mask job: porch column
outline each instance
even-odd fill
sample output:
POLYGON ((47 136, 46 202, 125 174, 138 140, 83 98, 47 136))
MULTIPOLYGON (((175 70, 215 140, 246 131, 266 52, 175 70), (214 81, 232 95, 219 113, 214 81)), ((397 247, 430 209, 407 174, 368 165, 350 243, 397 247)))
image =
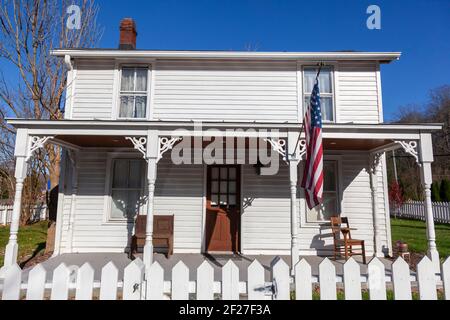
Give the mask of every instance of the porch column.
POLYGON ((292 273, 299 260, 299 255, 298 234, 299 224, 297 202, 297 192, 298 176, 299 154, 299 146, 297 146, 297 142, 300 134, 293 132, 288 132, 287 154, 288 152, 287 158, 289 162, 290 180, 290 203, 291 237, 291 267, 292 273))
POLYGON ((69 229, 68 252, 72 253, 73 244, 72 246, 75 219, 76 209, 76 203, 78 191, 78 153, 71 150, 68 152, 70 161, 72 166, 71 177, 72 182, 71 191, 71 205, 70 210, 69 229))
POLYGON ((8 243, 5 250, 4 261, 4 265, 5 267, 13 265, 17 262, 18 250, 18 246, 17 237, 19 228, 22 194, 24 181, 26 177, 28 166, 27 162, 28 148, 28 133, 26 129, 19 129, 16 134, 15 155, 16 159, 15 172, 16 185, 13 209, 12 219, 10 227, 10 234, 8 243))
POLYGON ((157 131, 151 129, 148 134, 147 141, 147 156, 146 156, 148 165, 147 168, 147 186, 148 192, 147 199, 147 209, 146 232, 146 240, 144 248, 143 259, 144 264, 148 267, 152 266, 153 260, 153 232, 154 198, 155 186, 157 174, 157 165, 159 153, 159 139, 157 131))
POLYGON ((371 189, 372 203, 373 215, 374 237, 374 256, 379 257, 383 256, 381 245, 380 247, 381 241, 380 227, 381 223, 379 218, 378 197, 378 179, 379 165, 381 153, 377 153, 375 154, 371 154, 369 159, 370 163, 370 177, 371 189))
POLYGON ((424 190, 425 201, 426 223, 428 247, 427 254, 434 266, 436 273, 440 273, 440 265, 439 254, 436 245, 436 239, 434 221, 432 204, 431 193, 431 185, 433 181, 431 165, 434 160, 431 133, 421 133, 420 147, 421 177, 424 190))

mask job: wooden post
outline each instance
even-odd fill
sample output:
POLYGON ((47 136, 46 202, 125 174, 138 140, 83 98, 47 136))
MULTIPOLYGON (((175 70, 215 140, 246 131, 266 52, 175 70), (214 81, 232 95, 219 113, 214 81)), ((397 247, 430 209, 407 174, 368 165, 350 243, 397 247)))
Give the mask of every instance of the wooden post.
POLYGON ((147 140, 147 153, 146 158, 148 166, 147 169, 147 179, 148 191, 147 210, 146 233, 146 240, 144 248, 143 259, 144 264, 148 269, 153 263, 153 232, 154 198, 155 186, 157 174, 157 161, 158 163, 160 145, 159 138, 157 131, 153 130, 149 130, 147 140))
POLYGON ((427 233, 428 249, 427 254, 433 264, 435 273, 440 273, 440 263, 439 254, 437 250, 436 243, 435 227, 434 222, 431 194, 431 185, 433 181, 431 166, 431 163, 434 161, 431 133, 422 133, 420 141, 420 151, 421 173, 421 178, 424 189, 425 199, 425 212, 427 233))
POLYGON ((29 139, 27 130, 23 129, 17 130, 15 151, 16 161, 15 174, 16 182, 16 186, 12 218, 10 229, 10 234, 9 241, 5 249, 4 262, 4 266, 11 266, 17 262, 18 248, 17 238, 20 220, 22 194, 24 182, 27 173, 28 165, 26 161, 27 160, 29 139))
POLYGON ((72 151, 68 151, 69 157, 72 167, 71 181, 72 179, 71 196, 70 214, 69 223, 69 231, 68 248, 68 252, 72 254, 73 248, 73 239, 75 219, 76 209, 76 202, 78 191, 78 153, 72 151))
POLYGON ((298 234, 299 224, 297 204, 297 191, 298 177, 299 153, 296 149, 299 136, 299 134, 295 132, 289 132, 288 134, 287 153, 286 157, 289 161, 290 179, 290 209, 291 231, 291 275, 294 275, 295 266, 299 260, 299 255, 298 234))
POLYGON ((379 218, 378 197, 378 180, 379 164, 380 154, 370 154, 370 179, 371 193, 372 203, 373 217, 374 239, 374 256, 379 257, 383 256, 382 251, 381 244, 381 240, 380 227, 381 223, 379 218))

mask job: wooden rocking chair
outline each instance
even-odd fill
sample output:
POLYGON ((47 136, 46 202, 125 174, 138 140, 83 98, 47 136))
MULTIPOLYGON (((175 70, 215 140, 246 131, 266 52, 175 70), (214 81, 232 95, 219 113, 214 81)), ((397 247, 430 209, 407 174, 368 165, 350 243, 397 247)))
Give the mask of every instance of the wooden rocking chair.
POLYGON ((346 261, 350 257, 356 255, 362 255, 363 263, 366 264, 365 245, 365 240, 353 239, 351 235, 351 230, 357 230, 350 228, 348 218, 344 217, 331 217, 331 227, 333 235, 334 245, 334 259, 336 260, 338 256, 344 256, 346 261), (354 246, 360 247, 360 251, 354 251, 354 246), (344 238, 342 240, 340 236, 341 232, 344 238))

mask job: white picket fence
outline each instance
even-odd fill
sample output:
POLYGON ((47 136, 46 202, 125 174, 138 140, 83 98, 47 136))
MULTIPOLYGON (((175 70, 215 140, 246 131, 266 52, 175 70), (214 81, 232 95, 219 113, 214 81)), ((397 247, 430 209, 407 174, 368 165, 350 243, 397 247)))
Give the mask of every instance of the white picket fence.
MULTIPOLYGON (((0 205, 0 225, 4 225, 5 226, 10 224, 12 219, 13 206, 11 205, 0 205)), ((31 221, 35 222, 42 221, 47 219, 47 206, 45 205, 36 205, 34 209, 32 214, 31 221)))
POLYGON ((320 300, 334 300, 338 299, 337 288, 343 288, 346 300, 362 300, 362 289, 367 289, 371 300, 387 300, 387 289, 392 290, 396 300, 411 300, 413 291, 418 290, 420 300, 438 300, 437 289, 444 288, 445 300, 450 300, 450 257, 442 266, 442 275, 435 274, 431 261, 426 256, 417 266, 417 275, 412 275, 407 263, 401 257, 392 264, 392 275, 386 274, 384 264, 376 257, 368 264, 368 275, 361 275, 359 264, 351 258, 343 266, 343 275, 336 275, 335 267, 330 260, 324 259, 319 266, 319 276, 312 276, 311 267, 304 258, 295 266, 295 275, 291 278, 289 267, 282 259, 274 260, 271 269, 271 282, 266 282, 262 265, 256 259, 247 269, 247 282, 240 281, 238 267, 230 260, 222 269, 222 281, 214 281, 214 268, 206 261, 196 270, 197 281, 190 281, 188 267, 181 261, 173 268, 171 281, 164 281, 164 270, 157 261, 146 271, 141 259, 136 259, 125 268, 123 279, 118 278, 119 270, 111 261, 102 268, 100 281, 94 281, 94 269, 88 262, 79 268, 71 267, 62 264, 54 270, 51 282, 47 282, 47 273, 43 265, 38 265, 29 272, 27 283, 22 283, 22 271, 17 264, 3 270, 4 281, 0 286, 2 300, 41 300, 45 299, 58 300, 90 300, 94 299, 107 300, 162 300, 166 299, 181 300, 195 299, 200 300, 220 299, 225 300, 291 300, 294 293, 297 300, 312 300, 314 286, 320 287, 320 300))
MULTIPOLYGON (((409 201, 404 203, 398 211, 394 212, 394 208, 391 204, 391 211, 392 215, 399 218, 403 218, 419 220, 425 221, 426 217, 425 208, 424 202, 420 201, 409 201)), ((450 224, 450 202, 432 202, 434 221, 438 223, 443 223, 450 224)))

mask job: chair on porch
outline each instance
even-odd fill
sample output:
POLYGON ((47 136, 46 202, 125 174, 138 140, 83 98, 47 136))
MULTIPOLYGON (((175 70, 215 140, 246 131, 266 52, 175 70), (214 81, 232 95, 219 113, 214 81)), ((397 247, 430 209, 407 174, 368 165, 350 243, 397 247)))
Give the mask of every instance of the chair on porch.
POLYGON ((353 239, 351 235, 351 230, 357 230, 350 227, 348 218, 344 217, 331 217, 331 227, 333 235, 334 247, 334 259, 336 260, 338 256, 344 256, 346 261, 350 257, 356 255, 362 255, 363 263, 366 264, 365 245, 365 240, 353 239), (354 246, 360 247, 360 251, 354 251, 354 246), (342 240, 340 236, 341 232, 344 238, 342 240))
MULTIPOLYGON (((174 223, 174 215, 166 216, 159 216, 155 215, 153 223, 153 246, 156 248, 167 248, 167 257, 173 255, 173 245, 174 223)), ((138 249, 142 249, 145 244, 146 236, 146 231, 147 215, 140 215, 136 217, 135 228, 135 232, 131 239, 130 258, 132 258, 137 251, 138 253, 138 249)))

